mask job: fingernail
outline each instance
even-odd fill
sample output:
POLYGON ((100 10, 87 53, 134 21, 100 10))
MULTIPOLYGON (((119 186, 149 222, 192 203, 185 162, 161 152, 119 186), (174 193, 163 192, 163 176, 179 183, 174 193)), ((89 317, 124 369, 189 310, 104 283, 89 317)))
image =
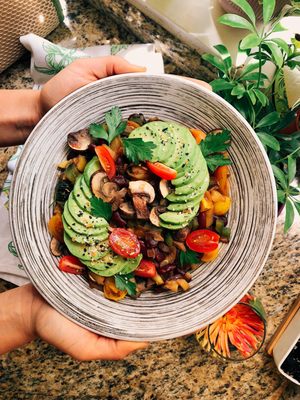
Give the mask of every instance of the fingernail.
POLYGON ((140 66, 132 64, 132 67, 136 68, 139 72, 146 72, 147 68, 144 66, 140 66))

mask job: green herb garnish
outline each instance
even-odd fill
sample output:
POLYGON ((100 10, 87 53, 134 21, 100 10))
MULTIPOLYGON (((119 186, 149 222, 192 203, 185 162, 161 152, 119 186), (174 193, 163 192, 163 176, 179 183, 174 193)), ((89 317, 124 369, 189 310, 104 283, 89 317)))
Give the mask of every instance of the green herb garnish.
POLYGON ((125 130, 127 123, 126 121, 122 121, 122 116, 120 108, 114 105, 111 110, 105 113, 105 121, 108 129, 108 133, 102 124, 98 124, 94 123, 89 126, 89 132, 93 137, 102 139, 106 140, 110 144, 113 140, 113 139, 121 134, 125 130))
POLYGON ((115 284, 118 289, 121 290, 126 290, 130 296, 135 296, 137 292, 136 289, 136 283, 129 280, 134 277, 132 273, 129 274, 123 275, 116 274, 114 277, 115 279, 115 284))
POLYGON ((180 251, 179 254, 179 261, 181 266, 195 264, 199 263, 199 253, 193 251, 187 248, 185 252, 184 251, 180 251))
POLYGON ((221 153, 225 151, 229 148, 231 139, 230 131, 225 129, 222 132, 214 134, 212 133, 207 135, 205 139, 201 141, 200 146, 203 155, 207 163, 208 168, 213 172, 219 166, 232 164, 230 163, 232 162, 221 153))
POLYGON ((133 139, 127 138, 129 139, 124 139, 122 140, 125 151, 126 156, 129 160, 135 164, 137 164, 141 161, 151 160, 152 156, 152 150, 156 148, 156 146, 153 142, 149 141, 145 142, 143 139, 139 138, 131 138, 133 139))
POLYGON ((90 135, 94 137, 94 138, 103 139, 107 141, 108 141, 108 134, 103 125, 95 123, 92 123, 89 128, 89 131, 90 135))
POLYGON ((100 217, 105 219, 108 221, 111 219, 112 215, 112 208, 110 203, 105 202, 100 198, 94 196, 90 198, 91 208, 91 214, 96 217, 100 217))

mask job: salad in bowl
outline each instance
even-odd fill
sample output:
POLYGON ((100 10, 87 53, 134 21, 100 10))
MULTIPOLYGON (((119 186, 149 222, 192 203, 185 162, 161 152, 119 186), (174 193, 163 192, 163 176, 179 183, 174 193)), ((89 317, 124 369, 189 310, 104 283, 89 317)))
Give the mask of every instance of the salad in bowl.
POLYGON ((142 113, 136 113, 123 120, 119 107, 115 106, 105 114, 103 124, 93 123, 87 128, 68 134, 66 138, 70 151, 67 159, 58 165, 60 173, 56 187, 54 212, 47 226, 52 237, 50 246, 52 253, 60 258, 58 266, 63 272, 86 275, 91 287, 102 289, 106 298, 116 301, 122 300, 128 295, 135 298, 147 290, 187 291, 192 277, 190 271, 199 267, 202 263, 214 260, 218 255, 220 242, 229 242, 230 229, 227 225, 227 216, 231 203, 229 192, 229 168, 230 161, 227 151, 231 139, 229 131, 218 129, 208 132, 192 128, 171 120, 165 121, 154 117, 146 119, 142 113))

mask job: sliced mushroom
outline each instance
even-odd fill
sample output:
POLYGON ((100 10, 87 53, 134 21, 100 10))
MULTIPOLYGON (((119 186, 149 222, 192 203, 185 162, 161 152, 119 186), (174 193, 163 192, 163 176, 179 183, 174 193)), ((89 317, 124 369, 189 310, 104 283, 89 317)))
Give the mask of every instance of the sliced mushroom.
POLYGON ((50 248, 51 252, 55 257, 59 257, 62 256, 62 246, 60 242, 56 239, 53 236, 50 242, 50 248))
POLYGON ((148 197, 148 202, 151 203, 154 201, 155 197, 155 192, 153 186, 151 185, 147 182, 143 180, 138 180, 136 181, 131 181, 129 184, 129 189, 131 193, 133 196, 138 195, 142 196, 143 197, 148 197))
POLYGON ((134 114, 133 114, 128 117, 128 121, 131 121, 135 122, 140 125, 144 125, 147 122, 143 114, 141 113, 136 113, 134 114))
POLYGON ((171 192, 171 190, 168 184, 167 180, 161 180, 159 184, 159 188, 163 198, 167 197, 171 192))
POLYGON ((128 202, 124 202, 120 204, 119 209, 120 212, 124 218, 133 218, 135 214, 135 210, 131 203, 128 202))
POLYGON ((186 248, 184 242, 181 242, 173 240, 173 243, 175 247, 184 252, 186 252, 186 248))
POLYGON ((73 150, 82 151, 87 150, 90 144, 91 145, 93 141, 93 139, 89 132, 87 128, 80 130, 76 132, 72 132, 68 134, 67 139, 69 147, 73 149, 73 150))
POLYGON ((134 195, 133 196, 133 204, 136 211, 137 218, 145 220, 145 219, 149 219, 149 210, 147 205, 149 201, 149 200, 148 196, 142 196, 138 194, 134 195))
POLYGON ((156 226, 159 227, 160 225, 160 221, 159 216, 157 211, 157 207, 153 207, 151 210, 149 217, 151 223, 156 226))
POLYGON ((185 241, 187 237, 190 232, 190 228, 189 227, 185 227, 185 228, 180 229, 174 233, 174 238, 176 241, 183 242, 185 241))
POLYGON ((105 198, 105 197, 102 191, 102 189, 103 185, 107 182, 108 178, 105 172, 99 171, 97 171, 92 175, 91 180, 91 188, 92 192, 97 198, 101 198, 103 201, 105 198))
POLYGON ((167 254, 166 258, 160 263, 160 267, 167 266, 165 265, 173 264, 175 261, 177 252, 175 247, 173 246, 169 248, 170 250, 169 254, 167 254))
POLYGON ((102 193, 105 197, 107 202, 110 202, 115 196, 118 190, 118 186, 116 183, 112 182, 107 182, 103 184, 102 189, 102 193))
POLYGON ((126 188, 122 188, 122 189, 116 192, 115 193, 113 199, 110 201, 112 205, 112 211, 115 211, 119 208, 120 204, 124 202, 124 197, 125 197, 127 193, 127 189, 126 188))
POLYGON ((134 165, 127 169, 127 173, 132 179, 137 180, 144 180, 148 181, 150 178, 150 173, 148 169, 146 167, 142 166, 136 166, 134 165))

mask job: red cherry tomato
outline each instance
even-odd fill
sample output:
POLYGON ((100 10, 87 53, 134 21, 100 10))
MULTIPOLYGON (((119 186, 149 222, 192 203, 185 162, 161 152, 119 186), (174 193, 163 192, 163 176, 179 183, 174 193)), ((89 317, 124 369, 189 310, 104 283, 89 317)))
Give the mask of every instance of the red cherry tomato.
POLYGON ((148 161, 149 162, 146 162, 148 169, 154 174, 162 178, 162 179, 169 180, 175 179, 177 175, 177 171, 159 162, 152 163, 148 161))
POLYGON ((140 252, 140 244, 138 239, 136 235, 129 231, 125 229, 121 228, 115 228, 112 232, 109 237, 109 243, 113 251, 123 257, 128 258, 135 258, 140 252))
POLYGON ((116 174, 116 167, 115 162, 106 146, 103 145, 95 147, 95 151, 99 159, 100 163, 107 175, 109 179, 112 179, 116 174))
POLYGON ((142 259, 138 267, 134 272, 135 275, 138 276, 148 278, 153 278, 156 274, 156 268, 155 263, 149 260, 146 260, 142 259))
POLYGON ((196 230, 192 232, 187 236, 186 241, 187 246, 192 250, 201 253, 207 253, 212 251, 216 249, 218 246, 220 236, 216 233, 210 230, 206 229, 199 229, 201 230, 196 230))
POLYGON ((68 255, 62 257, 59 262, 58 268, 62 271, 67 273, 76 274, 83 274, 85 267, 76 256, 68 255))

